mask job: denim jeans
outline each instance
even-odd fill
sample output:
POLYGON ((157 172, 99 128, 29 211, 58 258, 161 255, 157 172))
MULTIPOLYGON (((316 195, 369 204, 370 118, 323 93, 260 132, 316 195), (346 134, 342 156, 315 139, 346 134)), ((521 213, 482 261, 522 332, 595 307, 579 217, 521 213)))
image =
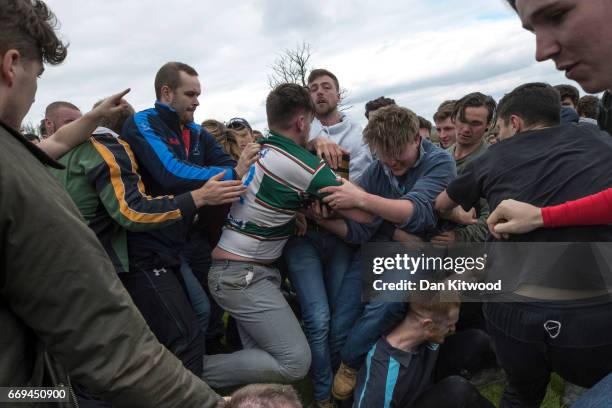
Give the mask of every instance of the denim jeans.
POLYGON ((580 397, 572 407, 573 408, 606 408, 610 406, 610 400, 612 397, 612 374, 609 374, 592 388, 580 397))
POLYGON ((208 297, 201 284, 194 274, 191 268, 185 259, 181 259, 181 263, 180 272, 186 287, 188 296, 199 323, 203 335, 205 336, 207 331, 210 317, 211 309, 210 303, 208 297))
POLYGON ((351 265, 356 247, 346 243, 338 237, 325 231, 315 231, 309 230, 304 237, 292 237, 285 246, 284 255, 291 283, 297 295, 303 319, 304 331, 310 347, 312 356, 311 373, 315 399, 320 401, 330 397, 334 366, 338 364, 339 352, 347 333, 358 314, 360 307, 360 284, 358 271, 356 279, 345 278, 351 265), (332 351, 331 344, 335 345, 332 351))

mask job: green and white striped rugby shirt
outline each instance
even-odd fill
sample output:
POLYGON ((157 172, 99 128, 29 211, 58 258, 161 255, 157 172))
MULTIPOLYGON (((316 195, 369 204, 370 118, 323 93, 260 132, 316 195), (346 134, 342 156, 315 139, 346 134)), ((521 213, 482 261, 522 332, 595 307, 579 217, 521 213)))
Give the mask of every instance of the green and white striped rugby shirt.
POLYGON ((248 188, 239 201, 233 204, 226 220, 218 246, 225 251, 244 257, 262 260, 274 260, 281 256, 283 247, 290 236, 294 234, 296 212, 304 207, 305 202, 323 198, 317 191, 323 187, 341 184, 336 175, 324 161, 286 137, 270 132, 270 136, 263 140, 260 153, 260 157, 243 178, 243 182, 248 188))

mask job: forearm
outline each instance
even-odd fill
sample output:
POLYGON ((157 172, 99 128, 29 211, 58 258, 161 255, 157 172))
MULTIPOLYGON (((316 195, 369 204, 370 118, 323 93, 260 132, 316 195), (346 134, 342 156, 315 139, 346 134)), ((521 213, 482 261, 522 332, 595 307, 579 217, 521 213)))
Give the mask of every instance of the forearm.
POLYGON ((98 125, 100 118, 90 111, 79 119, 62 127, 52 135, 41 141, 38 145, 45 153, 56 160, 62 157, 63 155, 89 138, 98 125))
POLYGON ((601 192, 578 200, 572 201, 559 205, 542 208, 541 212, 544 226, 550 228, 563 226, 586 225, 600 225, 612 223, 612 188, 601 192))
POLYGON ((342 238, 346 238, 348 232, 348 228, 344 220, 340 219, 318 219, 317 224, 329 231, 337 235, 342 238))
POLYGON ((339 211, 340 215, 346 218, 348 218, 360 223, 371 223, 374 219, 374 215, 370 213, 363 210, 357 209, 351 209, 349 210, 343 210, 339 211))
POLYGON ((455 208, 458 204, 451 199, 445 190, 436 197, 435 204, 435 210, 441 213, 443 217, 455 208))
POLYGON ((365 193, 360 206, 361 209, 367 212, 378 216, 386 220, 396 224, 403 224, 412 217, 414 209, 413 203, 409 200, 401 199, 387 199, 373 194, 365 193))

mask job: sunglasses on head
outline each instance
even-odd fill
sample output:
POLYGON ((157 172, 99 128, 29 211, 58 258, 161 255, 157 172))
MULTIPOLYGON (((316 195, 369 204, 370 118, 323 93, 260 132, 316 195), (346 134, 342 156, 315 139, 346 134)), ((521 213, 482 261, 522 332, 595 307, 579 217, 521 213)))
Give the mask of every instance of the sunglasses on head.
POLYGON ((250 125, 245 119, 241 118, 233 118, 231 119, 230 119, 227 125, 227 128, 239 130, 244 128, 248 128, 250 132, 252 130, 250 125))

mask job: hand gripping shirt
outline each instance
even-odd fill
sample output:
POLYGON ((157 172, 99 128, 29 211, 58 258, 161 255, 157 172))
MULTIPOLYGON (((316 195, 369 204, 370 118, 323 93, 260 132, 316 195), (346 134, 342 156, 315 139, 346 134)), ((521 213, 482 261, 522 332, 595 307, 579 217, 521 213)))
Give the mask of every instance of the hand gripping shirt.
POLYGON ((340 185, 337 176, 325 162, 288 138, 271 132, 270 136, 263 140, 259 158, 243 178, 243 183, 248 188, 239 201, 232 205, 218 245, 221 249, 243 257, 262 260, 276 260, 280 255, 287 240, 294 233, 296 212, 315 200, 323 198, 317 191, 323 187, 340 185))

